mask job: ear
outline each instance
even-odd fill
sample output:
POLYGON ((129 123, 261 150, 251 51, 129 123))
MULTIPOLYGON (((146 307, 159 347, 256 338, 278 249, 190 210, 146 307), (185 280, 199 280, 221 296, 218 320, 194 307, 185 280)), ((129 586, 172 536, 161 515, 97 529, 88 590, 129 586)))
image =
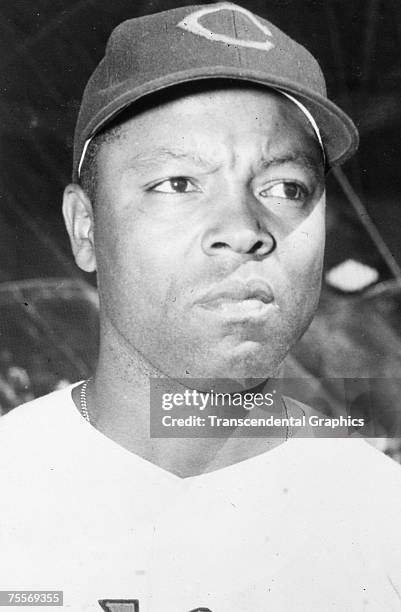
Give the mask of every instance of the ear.
POLYGON ((92 204, 89 198, 79 185, 75 184, 69 184, 64 191, 63 204, 63 215, 67 231, 69 235, 72 249, 77 265, 83 270, 87 272, 92 272, 96 270, 96 259, 94 245, 94 220, 92 204))

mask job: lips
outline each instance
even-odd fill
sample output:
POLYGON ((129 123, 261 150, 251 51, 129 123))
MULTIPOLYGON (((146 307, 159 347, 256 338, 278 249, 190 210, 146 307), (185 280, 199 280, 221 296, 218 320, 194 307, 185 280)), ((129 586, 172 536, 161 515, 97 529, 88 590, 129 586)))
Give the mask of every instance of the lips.
POLYGON ((197 304, 206 309, 215 311, 228 316, 243 318, 264 315, 268 309, 268 306, 272 304, 274 300, 273 292, 269 284, 262 279, 249 279, 245 281, 235 280, 225 281, 210 289, 198 299, 197 304))

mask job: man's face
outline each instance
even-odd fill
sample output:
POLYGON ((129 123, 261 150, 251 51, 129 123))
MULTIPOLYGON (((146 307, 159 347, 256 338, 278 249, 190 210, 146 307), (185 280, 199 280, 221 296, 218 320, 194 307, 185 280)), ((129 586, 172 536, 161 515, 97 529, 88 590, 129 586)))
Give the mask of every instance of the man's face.
POLYGON ((101 325, 110 329, 117 345, 137 351, 164 375, 176 377, 262 378, 272 376, 290 348, 306 329, 316 308, 320 287, 324 240, 324 191, 322 153, 308 122, 296 106, 281 95, 250 86, 214 90, 185 96, 137 115, 123 125, 120 139, 102 145, 98 158, 98 194, 95 217, 95 246, 101 307, 101 325))

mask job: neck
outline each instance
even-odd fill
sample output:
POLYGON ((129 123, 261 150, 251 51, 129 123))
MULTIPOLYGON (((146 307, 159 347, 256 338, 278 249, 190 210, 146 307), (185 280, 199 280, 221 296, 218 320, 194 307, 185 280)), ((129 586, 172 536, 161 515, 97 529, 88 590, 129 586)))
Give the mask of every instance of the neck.
MULTIPOLYGON (((123 447, 162 468, 182 477, 192 476, 222 468, 270 450, 285 440, 286 432, 285 427, 278 437, 270 438, 243 438, 233 436, 206 438, 155 438, 150 436, 150 379, 166 378, 131 347, 119 346, 118 350, 103 333, 103 342, 101 342, 98 365, 95 373, 87 387, 87 404, 92 424, 105 435, 123 447)), ((80 403, 80 386, 73 391, 73 398, 78 407, 80 403)))

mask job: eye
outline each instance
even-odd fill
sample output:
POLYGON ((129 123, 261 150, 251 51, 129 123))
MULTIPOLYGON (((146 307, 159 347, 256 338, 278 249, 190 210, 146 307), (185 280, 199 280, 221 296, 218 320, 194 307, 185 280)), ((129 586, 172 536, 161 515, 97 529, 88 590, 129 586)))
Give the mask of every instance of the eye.
POLYGON ((261 191, 260 194, 263 197, 269 197, 280 198, 290 200, 301 201, 306 199, 309 194, 307 189, 302 185, 296 182, 286 181, 280 181, 261 191))
POLYGON ((173 177, 165 180, 152 187, 151 191, 161 192, 162 193, 177 194, 190 193, 198 191, 198 190, 189 178, 179 176, 177 177, 173 177))

